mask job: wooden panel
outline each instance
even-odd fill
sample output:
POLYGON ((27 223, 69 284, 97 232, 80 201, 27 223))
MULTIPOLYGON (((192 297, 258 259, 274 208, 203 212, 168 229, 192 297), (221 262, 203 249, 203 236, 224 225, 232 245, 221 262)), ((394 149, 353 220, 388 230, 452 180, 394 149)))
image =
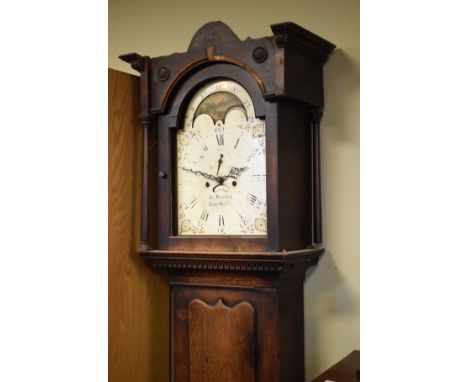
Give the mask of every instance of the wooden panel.
POLYGON ((237 382, 255 382, 254 356, 255 348, 255 309, 247 302, 242 302, 231 308, 225 305, 220 298, 213 307, 198 299, 194 299, 189 306, 189 338, 190 382, 210 382, 214 381, 237 382))
MULTIPOLYGON (((233 307, 242 302, 247 302, 255 311, 255 342, 257 347, 255 351, 255 358, 239 357, 244 359, 240 365, 245 368, 250 368, 251 362, 255 371, 255 381, 262 382, 280 382, 280 365, 278 355, 277 292, 273 289, 228 288, 219 286, 213 287, 198 287, 192 286, 188 287, 174 285, 172 289, 173 333, 172 366, 174 382, 195 382, 190 376, 191 371, 190 326, 189 307, 191 302, 197 299, 201 300, 212 306, 216 305, 220 299, 228 306, 233 307)), ((222 334, 216 338, 212 332, 214 326, 210 319, 209 326, 203 330, 207 334, 206 341, 226 340, 227 351, 230 351, 231 341, 235 341, 234 333, 226 337, 222 334)), ((239 333, 244 330, 245 323, 242 328, 232 329, 236 336, 246 336, 239 333)), ((232 381, 224 378, 203 379, 200 381, 232 381)), ((231 363, 229 367, 238 367, 234 363, 235 359, 231 357, 231 363)), ((205 344, 205 348, 220 345, 205 344)), ((240 378, 233 381, 245 381, 240 378)), ((284 380, 284 382, 294 382, 291 380, 284 380)), ((217 332, 222 331, 218 327, 217 332)))
POLYGON ((139 98, 139 82, 137 77, 113 70, 109 70, 108 141, 108 158, 109 162, 108 185, 108 233, 108 288, 108 314, 109 356, 108 360, 109 382, 169 382, 169 288, 164 276, 154 272, 137 257, 136 250, 139 241, 142 139, 142 130, 137 119, 139 98))
POLYGON ((278 131, 278 184, 280 243, 280 247, 289 250, 299 250, 307 247, 312 243, 311 214, 311 148, 310 121, 306 105, 282 99, 277 105, 278 131))
POLYGON ((299 283, 292 286, 278 289, 278 315, 279 357, 281 360, 281 366, 280 370, 281 376, 280 381, 305 381, 304 352, 304 312, 303 303, 304 299, 303 292, 303 284, 299 283))

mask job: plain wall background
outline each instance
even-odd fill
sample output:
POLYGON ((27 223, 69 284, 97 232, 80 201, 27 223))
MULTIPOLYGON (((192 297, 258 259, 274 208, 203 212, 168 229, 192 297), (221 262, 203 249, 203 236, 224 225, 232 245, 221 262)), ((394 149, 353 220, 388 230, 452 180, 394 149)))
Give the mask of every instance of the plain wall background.
POLYGON ((227 23, 240 38, 271 36, 270 24, 287 21, 292 21, 337 45, 337 49, 330 58, 325 67, 325 110, 322 122, 322 183, 325 253, 317 267, 308 271, 305 284, 305 331, 306 377, 307 381, 342 358, 354 349, 359 349, 359 123, 359 0, 267 1, 227 1, 202 0, 195 2, 176 0, 166 1, 132 0, 109 0, 109 67, 135 74, 129 65, 117 59, 120 54, 134 52, 151 57, 186 51, 192 36, 205 22, 219 20, 227 23))

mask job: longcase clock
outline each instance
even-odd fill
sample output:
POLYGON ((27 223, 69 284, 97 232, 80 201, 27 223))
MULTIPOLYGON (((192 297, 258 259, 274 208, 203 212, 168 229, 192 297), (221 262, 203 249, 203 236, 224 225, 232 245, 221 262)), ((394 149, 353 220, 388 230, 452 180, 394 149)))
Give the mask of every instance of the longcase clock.
POLYGON ((322 251, 320 177, 320 149, 319 126, 324 104, 322 68, 335 45, 291 22, 271 25, 273 36, 241 41, 223 22, 211 22, 199 29, 192 39, 187 52, 152 58, 133 53, 120 56, 141 74, 141 118, 144 138, 143 164, 141 245, 138 252, 149 265, 168 272, 171 288, 171 382, 247 382, 304 381, 304 351, 303 284, 305 269, 316 264, 322 251))

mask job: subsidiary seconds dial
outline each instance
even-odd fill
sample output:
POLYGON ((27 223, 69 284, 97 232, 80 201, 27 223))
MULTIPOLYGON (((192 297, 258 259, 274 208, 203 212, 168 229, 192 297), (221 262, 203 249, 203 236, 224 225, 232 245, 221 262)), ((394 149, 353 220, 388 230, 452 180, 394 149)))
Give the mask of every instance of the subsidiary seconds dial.
POLYGON ((184 125, 177 133, 177 227, 179 235, 267 235, 266 211, 266 186, 265 121, 255 118, 255 112, 251 98, 245 89, 234 81, 223 80, 210 83, 199 89, 192 98, 188 105, 184 120, 184 125))

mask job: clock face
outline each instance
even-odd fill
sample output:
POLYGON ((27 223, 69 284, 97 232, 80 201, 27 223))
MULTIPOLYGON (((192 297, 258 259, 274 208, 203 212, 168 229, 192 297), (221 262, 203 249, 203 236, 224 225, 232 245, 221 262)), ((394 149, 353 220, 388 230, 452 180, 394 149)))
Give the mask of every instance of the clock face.
POLYGON ((177 227, 179 235, 267 235, 266 211, 266 167, 265 144, 265 121, 256 118, 252 100, 246 90, 235 81, 222 80, 206 84, 194 94, 187 108, 183 127, 177 133, 177 192, 177 227))

